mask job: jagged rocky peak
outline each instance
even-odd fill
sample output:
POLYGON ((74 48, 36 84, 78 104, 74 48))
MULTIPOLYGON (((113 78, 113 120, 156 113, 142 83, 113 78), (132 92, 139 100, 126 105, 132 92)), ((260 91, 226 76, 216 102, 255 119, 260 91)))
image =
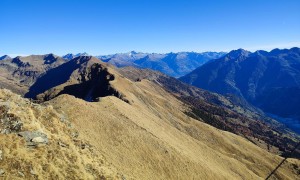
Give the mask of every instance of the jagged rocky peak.
POLYGON ((43 63, 46 64, 51 64, 55 62, 57 59, 59 57, 51 53, 50 54, 46 54, 44 58, 43 58, 45 62, 43 63))
POLYGON ((235 59, 239 57, 246 57, 252 53, 248 51, 241 48, 239 49, 230 51, 226 56, 227 57, 231 59, 235 59))
POLYGON ((86 52, 82 53, 76 53, 78 54, 69 53, 65 55, 64 55, 61 57, 67 60, 71 60, 77 57, 82 56, 91 56, 87 53, 86 52))
POLYGON ((4 55, 0 57, 0 60, 4 60, 11 59, 11 57, 7 55, 4 55))

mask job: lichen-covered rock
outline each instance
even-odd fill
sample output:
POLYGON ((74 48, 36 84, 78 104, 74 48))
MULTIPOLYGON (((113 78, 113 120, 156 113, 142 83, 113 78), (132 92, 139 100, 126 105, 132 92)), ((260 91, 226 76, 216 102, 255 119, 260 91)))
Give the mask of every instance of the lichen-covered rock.
POLYGON ((21 131, 23 126, 23 123, 18 116, 14 115, 16 114, 9 113, 9 109, 7 106, 3 105, 1 105, 0 108, 0 133, 3 134, 15 133, 21 131))
POLYGON ((18 135, 22 137, 26 140, 27 146, 37 146, 39 144, 47 144, 48 142, 48 140, 47 135, 41 132, 37 131, 26 131, 22 132, 19 132, 18 135))

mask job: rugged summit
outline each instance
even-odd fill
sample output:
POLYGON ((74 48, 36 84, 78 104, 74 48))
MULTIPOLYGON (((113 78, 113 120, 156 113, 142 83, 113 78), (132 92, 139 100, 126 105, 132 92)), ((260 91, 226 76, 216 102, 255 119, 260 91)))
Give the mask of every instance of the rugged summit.
POLYGON ((110 81, 114 81, 114 76, 108 71, 107 66, 98 59, 94 57, 90 56, 80 56, 73 59, 62 65, 57 67, 50 70, 42 76, 30 87, 29 92, 25 94, 25 97, 32 98, 37 98, 43 100, 48 100, 52 98, 61 94, 69 94, 82 99, 89 101, 95 101, 99 97, 113 95, 122 99, 122 95, 118 92, 111 86, 110 81))

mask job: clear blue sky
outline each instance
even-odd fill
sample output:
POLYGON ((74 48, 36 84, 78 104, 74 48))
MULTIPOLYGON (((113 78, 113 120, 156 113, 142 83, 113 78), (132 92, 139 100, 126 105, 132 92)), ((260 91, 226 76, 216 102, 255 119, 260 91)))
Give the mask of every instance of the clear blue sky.
POLYGON ((250 50, 280 48, 295 46, 300 46, 300 0, 176 0, 46 0, 0 0, 0 54, 43 54, 51 52, 60 55, 68 53, 87 52, 93 55, 107 54, 119 52, 126 52, 133 50, 146 52, 211 51, 228 51, 232 49, 243 48, 250 50))

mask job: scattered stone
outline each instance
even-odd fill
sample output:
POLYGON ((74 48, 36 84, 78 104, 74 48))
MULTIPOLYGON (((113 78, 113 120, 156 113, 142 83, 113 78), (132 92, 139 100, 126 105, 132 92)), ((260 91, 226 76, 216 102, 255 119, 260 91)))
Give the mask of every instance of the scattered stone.
POLYGON ((25 177, 24 173, 23 173, 19 171, 18 170, 18 175, 21 177, 25 177))
POLYGON ((0 161, 3 160, 3 152, 4 151, 0 150, 0 161))
POLYGON ((35 171, 32 169, 30 170, 30 174, 35 175, 37 175, 35 171))
POLYGON ((79 134, 77 131, 76 132, 72 132, 71 135, 73 138, 78 138, 79 134))
POLYGON ((59 140, 58 145, 62 146, 60 147, 65 147, 65 148, 70 146, 66 144, 65 144, 60 141, 59 140))
POLYGON ((86 148, 86 144, 81 144, 81 149, 85 149, 86 148))
POLYGON ((48 142, 48 140, 47 135, 41 132, 37 131, 22 131, 24 132, 19 132, 18 135, 22 137, 26 140, 27 146, 37 146, 39 144, 47 144, 48 142))
POLYGON ((67 122, 67 119, 65 115, 61 114, 60 117, 60 121, 63 122, 67 122))
POLYGON ((126 177, 122 174, 121 176, 122 180, 126 180, 126 177))
POLYGON ((5 173, 6 172, 2 169, 0 169, 0 176, 3 176, 5 173))
POLYGON ((45 143, 45 139, 41 137, 36 137, 31 140, 31 141, 35 143, 45 143))

